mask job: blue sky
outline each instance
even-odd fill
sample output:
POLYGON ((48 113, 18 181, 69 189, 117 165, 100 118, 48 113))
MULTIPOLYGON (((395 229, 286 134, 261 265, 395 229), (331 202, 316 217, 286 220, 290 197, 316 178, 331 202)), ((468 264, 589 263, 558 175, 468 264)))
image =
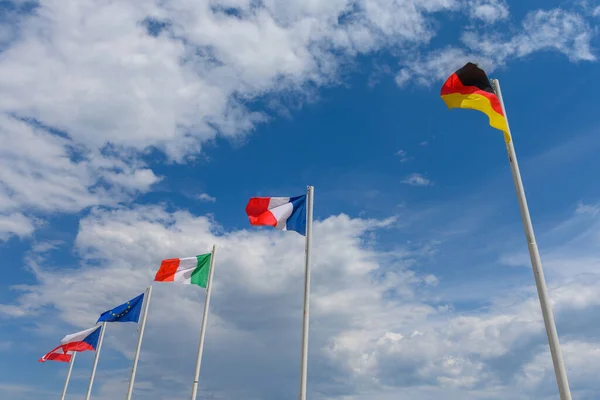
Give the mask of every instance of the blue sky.
MULTIPOLYGON (((448 110, 438 95, 443 79, 467 61, 478 61, 492 77, 500 80, 544 266, 574 398, 596 400, 600 391, 594 372, 600 368, 599 300, 600 191, 594 177, 600 166, 596 90, 600 2, 471 0, 251 1, 237 0, 145 2, 136 5, 62 1, 0 2, 0 250, 4 278, 0 283, 0 397, 10 399, 53 399, 61 392, 67 365, 35 362, 65 335, 93 325, 99 314, 143 292, 163 258, 191 256, 218 245, 217 268, 200 386, 203 399, 287 399, 297 395, 301 317, 303 240, 299 235, 249 227, 243 208, 250 196, 294 196, 315 185, 315 232, 308 387, 310 399, 512 399, 558 399, 514 188, 501 133, 489 127, 485 115, 469 110, 448 110), (164 22, 165 30, 150 35, 144 21, 164 22)), ((204 296, 202 289, 156 284, 141 356, 135 397, 153 400, 188 396, 204 296)), ((134 324, 111 324, 102 350, 93 399, 112 399, 124 396, 136 337, 134 324)), ((85 352, 77 358, 68 398, 80 398, 85 391, 94 354, 85 352)))

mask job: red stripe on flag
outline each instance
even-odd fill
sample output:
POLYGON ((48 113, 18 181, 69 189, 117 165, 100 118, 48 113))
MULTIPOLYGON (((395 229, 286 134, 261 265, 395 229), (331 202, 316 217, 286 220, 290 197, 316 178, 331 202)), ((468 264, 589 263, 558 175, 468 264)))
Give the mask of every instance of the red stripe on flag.
POLYGON ((71 360, 71 355, 69 354, 55 353, 50 353, 39 359, 38 362, 52 361, 63 362, 70 362, 71 360))
POLYGON ((495 94, 482 90, 475 86, 465 86, 460 80, 456 74, 452 74, 447 80, 444 84, 441 90, 441 96, 457 93, 465 95, 473 94, 477 94, 486 97, 490 102, 492 109, 497 113, 502 116, 504 116, 499 100, 495 94))
POLYGON ((163 260, 160 267, 159 271, 155 274, 155 281, 161 281, 163 282, 174 281, 174 276, 180 264, 180 258, 171 259, 163 260))
POLYGON ((63 351, 62 345, 55 348, 43 356, 37 361, 39 362, 52 361, 65 362, 69 362, 71 357, 69 354, 65 354, 63 351))
POLYGON ((277 221, 273 214, 268 210, 271 198, 267 197, 263 197, 259 198, 251 198, 248 203, 246 207, 246 212, 248 216, 251 225, 260 226, 264 225, 276 227, 277 225, 277 221))
POLYGON ((71 351, 76 352, 91 351, 95 351, 94 347, 84 341, 77 341, 79 342, 75 342, 67 343, 61 346, 63 352, 67 352, 71 351))

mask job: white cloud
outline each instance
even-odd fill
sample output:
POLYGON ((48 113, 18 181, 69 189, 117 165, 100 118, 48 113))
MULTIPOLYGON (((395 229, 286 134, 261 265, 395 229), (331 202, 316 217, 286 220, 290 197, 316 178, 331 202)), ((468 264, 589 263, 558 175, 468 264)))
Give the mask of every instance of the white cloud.
POLYGON ((197 197, 199 200, 213 203, 216 202, 216 198, 206 193, 202 193, 197 196, 197 197))
POLYGON ((418 173, 413 173, 401 182, 414 186, 428 186, 432 184, 432 183, 429 179, 418 173))
POLYGON ((591 50, 590 43, 593 36, 593 30, 581 15, 559 9, 554 9, 548 11, 540 10, 529 13, 523 21, 523 34, 515 36, 509 43, 502 45, 497 45, 492 42, 492 38, 470 42, 472 48, 478 49, 490 54, 499 52, 504 59, 511 54, 522 57, 541 50, 555 50, 567 55, 571 61, 592 61, 596 59, 591 50))
POLYGON ((594 216, 598 215, 599 212, 600 214, 600 205, 592 205, 584 204, 583 202, 579 202, 576 209, 576 213, 581 214, 588 214, 594 216))
POLYGON ((588 15, 594 17, 600 16, 600 3, 596 0, 581 0, 578 5, 582 8, 586 15, 588 15))
POLYGON ((246 105, 254 100, 268 98, 279 104, 277 94, 295 92, 300 98, 311 95, 313 88, 335 84, 340 80, 340 70, 356 56, 390 48, 405 61, 395 80, 402 86, 413 77, 426 84, 432 77, 443 78, 462 62, 475 56, 485 65, 500 65, 511 57, 521 57, 535 51, 553 49, 565 54, 574 61, 594 59, 589 43, 594 32, 579 14, 558 10, 530 12, 516 36, 498 41, 495 36, 470 32, 463 37, 468 50, 449 48, 421 54, 439 29, 434 14, 470 10, 472 17, 487 21, 504 19, 508 9, 502 0, 380 0, 288 1, 270 0, 261 2, 222 0, 203 2, 176 0, 166 2, 100 3, 89 0, 45 0, 32 12, 13 13, 0 33, 0 91, 0 138, 3 150, 0 181, 0 210, 74 212, 95 205, 114 205, 150 188, 159 178, 140 160, 148 152, 157 149, 165 153, 170 161, 183 162, 198 155, 204 144, 218 136, 233 139, 244 136, 269 118, 268 111, 251 111, 246 105), (44 70, 34 67, 44 59, 44 70))
MULTIPOLYGON (((600 389, 600 385, 597 380, 593 376, 593 371, 597 370, 600 366, 600 343, 591 341, 585 342, 576 340, 563 343, 561 346, 566 365, 569 365, 570 386, 574 397, 583 398, 593 398, 600 389)), ((536 354, 531 361, 522 367, 523 374, 518 379, 520 384, 529 389, 548 388, 541 392, 550 398, 554 393, 554 389, 556 385, 554 378, 554 371, 551 360, 549 349, 546 349, 536 354)))
POLYGON ((9 237, 14 235, 22 238, 31 235, 35 229, 34 221, 20 213, 12 213, 10 214, 0 214, 0 241, 7 240, 9 237))
POLYGON ((75 141, 95 150, 108 143, 143 150, 153 145, 165 150, 172 159, 179 160, 198 151, 202 142, 214 138, 217 132, 232 138, 252 129, 263 116, 247 111, 243 101, 281 90, 300 90, 308 83, 322 85, 334 79, 340 59, 333 56, 331 50, 349 54, 374 50, 388 44, 427 41, 434 33, 424 15, 453 7, 453 1, 446 0, 392 2, 381 0, 372 0, 356 3, 345 0, 326 2, 292 2, 266 1, 260 7, 250 2, 235 2, 238 17, 217 11, 219 7, 232 7, 227 1, 200 2, 176 1, 162 3, 146 2, 134 6, 123 3, 100 4, 90 1, 76 2, 69 8, 62 0, 41 2, 38 11, 23 22, 21 39, 4 51, 0 61, 0 87, 6 95, 0 102, 0 109, 37 119, 50 126, 66 131, 75 141), (166 28, 155 37, 148 35, 143 22, 149 18, 154 21, 168 21, 166 28), (28 67, 41 59, 45 60, 45 71, 32 74, 28 67), (338 17, 353 9, 345 24, 338 24, 338 17))
MULTIPOLYGON (((213 305, 207 340, 207 364, 219 373, 211 378, 207 390, 228 393, 228 398, 245 391, 245 398, 272 398, 282 386, 295 391, 296 379, 288 370, 297 358, 303 275, 303 237, 294 233, 284 233, 272 230, 251 233, 243 231, 214 235, 215 225, 209 218, 193 216, 186 212, 168 213, 158 207, 140 207, 132 211, 98 211, 82 221, 77 241, 78 251, 86 262, 80 269, 67 271, 54 268, 36 254, 28 258, 28 266, 36 275, 40 285, 20 286, 21 295, 18 303, 3 306, 0 311, 11 316, 35 315, 38 322, 43 325, 46 317, 40 313, 47 305, 56 308, 64 320, 78 327, 85 327, 94 322, 97 314, 142 290, 151 279, 162 258, 187 256, 204 251, 216 242, 217 251, 213 305), (248 379, 266 383, 274 377, 281 381, 281 386, 243 383, 248 379), (259 372, 247 361, 261 359, 259 372), (263 350, 268 346, 271 350, 268 357, 263 350)), ((392 312, 398 325, 414 320, 413 311, 422 310, 419 319, 435 311, 431 307, 415 303, 410 283, 416 280, 433 282, 433 276, 421 277, 404 270, 402 261, 396 259, 395 272, 388 271, 381 277, 377 253, 364 246, 362 237, 369 231, 389 225, 389 221, 352 219, 342 215, 315 223, 312 309, 311 358, 331 363, 320 354, 332 336, 341 329, 360 327, 366 321, 355 318, 359 314, 379 327, 386 312, 392 312), (378 307, 385 294, 392 292, 399 297, 382 310, 378 307)), ((165 372, 152 367, 153 360, 162 359, 161 364, 172 365, 172 377, 182 376, 185 371, 175 372, 183 360, 192 361, 189 349, 196 343, 200 320, 190 317, 190 311, 201 307, 202 289, 170 284, 156 284, 145 343, 147 364, 140 366, 141 379, 156 379, 165 372), (167 333, 176 325, 180 333, 175 337, 167 333), (159 349, 170 348, 165 354, 159 349)), ((125 336, 117 348, 129 356, 134 337, 125 336)), ((125 335, 125 328, 111 326, 112 335, 125 335)), ((161 390, 168 390, 168 384, 161 380, 161 390)))
POLYGON ((439 284, 439 279, 434 275, 428 275, 424 277, 424 282, 428 285, 435 286, 439 284))
POLYGON ((508 18, 509 12, 508 5, 505 0, 471 0, 466 3, 466 7, 472 19, 479 19, 485 22, 491 23, 508 18))
POLYGON ((522 29, 510 37, 497 33, 483 33, 476 31, 465 31, 462 36, 463 47, 459 48, 451 46, 431 51, 424 56, 418 55, 401 63, 401 67, 396 80, 401 87, 412 78, 419 84, 429 85, 434 81, 446 79, 452 72, 469 61, 479 64, 488 74, 511 59, 525 57, 535 52, 542 51, 557 51, 565 55, 573 62, 582 61, 595 61, 596 57, 591 51, 591 41, 595 34, 594 30, 587 22, 584 17, 576 13, 559 9, 539 10, 528 13, 522 23, 522 29))
POLYGON ((397 85, 401 87, 405 85, 412 77, 412 76, 408 69, 401 69, 395 77, 395 81, 397 85))
MULTIPOLYGON (((341 215, 316 222, 311 300, 310 393, 317 399, 387 399, 394 394, 411 392, 414 399, 429 399, 448 391, 448 398, 503 399, 511 393, 524 392, 523 399, 538 399, 551 383, 543 323, 532 281, 502 294, 484 309, 457 312, 435 294, 440 279, 430 274, 418 274, 407 266, 418 264, 429 251, 398 249, 399 258, 375 250, 368 231, 389 227, 389 221, 354 219, 341 215), (509 361, 509 371, 502 366, 509 361)), ((272 399, 290 391, 295 392, 300 332, 303 268, 303 237, 273 230, 222 232, 211 219, 179 211, 170 214, 156 205, 129 210, 96 211, 82 221, 76 247, 83 260, 82 267, 66 271, 54 268, 43 255, 57 244, 40 244, 28 260, 29 269, 35 273, 38 284, 18 286, 20 293, 17 302, 0 307, 2 315, 15 317, 34 316, 40 327, 59 318, 79 328, 91 325, 99 313, 143 291, 163 258, 187 256, 205 251, 215 242, 217 246, 215 281, 201 387, 209 396, 272 399), (50 315, 43 312, 48 306, 58 311, 50 315), (277 385, 266 384, 276 379, 277 385)), ((152 390, 140 388, 149 400, 179 393, 187 381, 178 379, 191 373, 197 336, 203 291, 198 288, 172 284, 155 284, 138 379, 142 382, 153 382, 152 390), (168 373, 155 365, 169 365, 168 373), (175 325, 179 335, 169 335, 175 325)), ((595 347, 580 327, 600 305, 596 295, 600 277, 573 277, 549 288, 573 382, 589 382, 587 372, 577 366, 594 361, 596 353, 576 350, 595 347)), ((111 324, 105 345, 131 357, 135 339, 135 329, 111 324)), ((112 399, 126 384, 115 377, 98 380, 99 399, 112 399)), ((65 332, 43 332, 38 340, 41 353, 65 332)))
POLYGON ((128 198, 139 191, 145 191, 158 180, 151 170, 144 168, 140 162, 135 160, 129 161, 122 156, 116 157, 103 155, 98 151, 85 151, 70 139, 29 123, 0 114, 0 212, 12 212, 24 209, 32 209, 46 211, 65 211, 74 212, 93 205, 102 204, 115 204, 128 198))
POLYGON ((110 205, 129 200, 134 193, 147 191, 159 178, 140 161, 145 152, 159 148, 171 160, 182 162, 200 152, 203 143, 214 139, 217 134, 227 138, 236 138, 251 132, 267 115, 246 109, 247 102, 283 91, 304 94, 307 88, 336 83, 339 66, 355 55, 402 43, 424 43, 436 33, 425 15, 456 7, 451 0, 391 2, 384 0, 349 1, 265 1, 259 5, 249 1, 226 1, 194 2, 183 0, 164 2, 147 1, 138 3, 44 0, 31 12, 16 13, 0 33, 0 91, 0 140, 2 151, 0 170, 0 211, 18 210, 75 212, 95 205, 110 205), (235 7, 235 16, 222 11, 224 7, 235 7), (36 67, 41 60, 45 63, 42 71, 36 67), (154 24, 154 31, 148 32, 147 24, 154 24))
POLYGON ((399 157, 401 162, 406 162, 411 160, 413 158, 407 155, 409 154, 404 150, 400 149, 402 150, 398 150, 395 154, 399 157))

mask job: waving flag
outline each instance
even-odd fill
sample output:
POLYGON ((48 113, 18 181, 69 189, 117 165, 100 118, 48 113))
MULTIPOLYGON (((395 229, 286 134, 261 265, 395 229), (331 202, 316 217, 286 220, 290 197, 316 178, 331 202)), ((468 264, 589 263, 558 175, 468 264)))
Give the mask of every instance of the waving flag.
POLYGON ((250 224, 254 226, 271 226, 281 230, 289 230, 298 232, 302 235, 306 235, 306 195, 292 197, 261 197, 251 198, 246 207, 246 212, 249 218, 250 224))
POLYGON ((193 257, 169 259, 162 261, 159 271, 155 274, 155 281, 166 282, 174 282, 186 284, 194 284, 206 289, 210 270, 211 253, 200 255, 193 257))
POLYGON ((103 313, 102 313, 97 322, 138 322, 144 298, 144 292, 142 294, 129 301, 103 313))
POLYGON ((482 112, 488 116, 490 125, 495 128, 504 132, 505 139, 507 143, 511 141, 506 120, 499 100, 492 88, 490 82, 485 72, 476 65, 469 62, 450 76, 444 84, 441 90, 441 96, 445 103, 449 109, 456 108, 474 109, 482 112))
POLYGON ((70 361, 70 357, 67 353, 72 352, 95 351, 99 340, 101 324, 92 328, 87 329, 73 334, 67 335, 61 340, 61 345, 57 347, 42 357, 38 362, 44 362, 48 360, 53 360, 66 362, 70 361), (69 356, 68 358, 60 355, 61 351, 64 356, 69 356))

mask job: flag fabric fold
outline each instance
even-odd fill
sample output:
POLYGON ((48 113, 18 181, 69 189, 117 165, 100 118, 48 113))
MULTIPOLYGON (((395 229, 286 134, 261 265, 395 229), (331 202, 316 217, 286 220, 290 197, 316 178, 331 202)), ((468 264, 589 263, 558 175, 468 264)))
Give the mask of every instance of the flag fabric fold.
POLYGON ((65 336, 61 341, 61 345, 57 347, 45 355, 38 361, 43 362, 50 360, 66 362, 70 361, 70 356, 67 352, 72 352, 95 351, 98 344, 100 333, 101 325, 97 325, 97 326, 65 336))
POLYGON ((302 235, 306 235, 306 195, 292 197, 259 197, 251 198, 246 207, 246 211, 251 225, 256 226, 271 226, 277 229, 295 231, 302 235))
POLYGON ((488 116, 490 125, 495 128, 504 132, 504 136, 507 143, 511 140, 506 119, 499 100, 493 90, 489 80, 485 72, 476 65, 469 62, 450 76, 443 85, 441 91, 441 97, 449 109, 456 108, 474 109, 484 113, 488 116))
POLYGON ((169 259, 163 260, 159 269, 155 276, 155 281, 164 282, 174 282, 186 284, 194 284, 206 289, 210 268, 211 253, 200 255, 194 257, 169 259))
POLYGON ((116 307, 101 314, 97 322, 138 322, 140 314, 144 299, 144 292, 138 296, 116 307))
POLYGON ((66 353, 62 351, 62 348, 63 347, 59 346, 54 349, 43 356, 37 361, 40 362, 53 361, 62 362, 70 362, 72 357, 71 354, 66 353))

